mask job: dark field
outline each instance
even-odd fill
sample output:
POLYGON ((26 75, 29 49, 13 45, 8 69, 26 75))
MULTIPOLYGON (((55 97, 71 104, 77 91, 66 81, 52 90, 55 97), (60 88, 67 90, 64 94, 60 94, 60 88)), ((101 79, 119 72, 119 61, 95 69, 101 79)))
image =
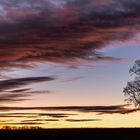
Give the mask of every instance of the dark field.
POLYGON ((137 140, 139 140, 140 138, 140 129, 138 128, 127 128, 129 129, 124 128, 120 128, 114 129, 110 128, 104 129, 99 128, 89 129, 84 129, 80 128, 82 129, 44 129, 26 130, 1 130, 0 133, 0 140, 13 140, 19 139, 17 140, 23 139, 30 140, 34 139, 35 140, 49 140, 47 139, 54 140, 52 139, 56 140, 60 139, 61 140, 63 139, 68 140, 66 139, 79 140, 98 139, 119 139, 125 139, 123 140, 130 139, 135 140, 137 137, 137 140))

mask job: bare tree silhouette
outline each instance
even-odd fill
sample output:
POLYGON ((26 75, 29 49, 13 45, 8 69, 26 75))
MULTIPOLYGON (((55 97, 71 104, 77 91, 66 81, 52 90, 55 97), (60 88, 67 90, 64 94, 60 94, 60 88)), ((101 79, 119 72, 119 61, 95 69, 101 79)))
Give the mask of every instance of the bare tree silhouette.
POLYGON ((130 102, 128 103, 132 102, 136 105, 134 106, 140 106, 140 60, 136 60, 134 65, 129 71, 131 75, 135 75, 135 77, 133 81, 127 82, 127 84, 123 91, 126 97, 127 97, 126 101, 130 102))

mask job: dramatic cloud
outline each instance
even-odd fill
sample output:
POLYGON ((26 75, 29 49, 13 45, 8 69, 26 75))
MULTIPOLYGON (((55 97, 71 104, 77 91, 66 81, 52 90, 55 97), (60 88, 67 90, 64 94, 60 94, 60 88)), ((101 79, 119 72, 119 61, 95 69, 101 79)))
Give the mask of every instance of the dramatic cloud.
POLYGON ((43 76, 45 77, 28 77, 12 79, 5 80, 1 80, 0 83, 0 100, 1 104, 2 102, 6 103, 4 102, 17 101, 22 101, 27 100, 30 98, 28 97, 36 94, 39 94, 50 93, 49 91, 45 90, 33 90, 30 88, 24 88, 22 87, 27 86, 31 84, 36 83, 44 82, 54 80, 54 78, 52 77, 47 77, 43 76))
POLYGON ((75 62, 79 63, 80 60, 91 60, 95 61, 102 60, 109 60, 113 61, 117 59, 110 56, 105 56, 101 53, 99 53, 100 49, 106 47, 110 42, 117 41, 123 41, 130 38, 139 31, 140 27, 140 0, 108 0, 104 1, 100 0, 53 0, 35 0, 37 1, 29 0, 24 0, 20 1, 16 0, 0 0, 0 69, 3 70, 11 68, 28 68, 32 67, 32 62, 44 62, 63 63, 72 64, 75 62))
MULTIPOLYGON (((93 112, 94 113, 98 113, 98 115, 105 114, 127 114, 135 112, 140 110, 139 108, 134 109, 132 108, 128 108, 129 104, 123 104, 125 105, 121 105, 105 106, 69 106, 53 107, 0 107, 0 111, 7 111, 24 110, 32 110, 49 111, 72 111, 85 113, 89 113, 93 112)), ((62 116, 66 117, 70 115, 74 115, 72 114, 64 114, 66 115, 60 114, 53 114, 51 115, 50 113, 50 116, 57 117, 55 118, 64 117, 62 116)), ((41 116, 45 115, 43 116, 49 115, 49 114, 44 113, 40 113, 40 117, 41 116)))

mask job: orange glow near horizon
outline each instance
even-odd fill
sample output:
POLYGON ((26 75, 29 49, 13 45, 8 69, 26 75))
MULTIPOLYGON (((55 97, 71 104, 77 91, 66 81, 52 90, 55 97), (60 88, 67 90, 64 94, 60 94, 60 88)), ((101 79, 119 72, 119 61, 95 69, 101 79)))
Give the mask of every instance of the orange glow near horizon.
MULTIPOLYGON (((3 128, 7 126, 12 127, 18 128, 19 127, 23 127, 28 128, 26 127, 33 128, 31 127, 49 128, 131 128, 138 127, 140 126, 140 122, 139 118, 140 112, 136 112, 131 114, 107 114, 99 115, 96 113, 81 113, 65 111, 48 111, 46 112, 39 112, 42 113, 52 113, 57 114, 62 113, 77 114, 75 115, 66 117, 66 118, 51 118, 50 116, 48 117, 34 117, 33 115, 22 115, 26 118, 23 117, 22 118, 14 117, 7 118, 7 119, 4 117, 0 119, 1 123, 0 124, 0 128, 3 128), (34 122, 30 120, 36 120, 38 119, 37 123, 41 122, 43 124, 20 124, 20 123, 26 121, 32 122, 34 122), (47 119, 50 120, 56 120, 58 119, 58 121, 47 121, 47 119), (10 124, 6 124, 6 122, 11 123, 11 126, 10 124), (14 123, 19 123, 19 124, 13 124, 14 123), (77 120, 75 121, 71 121, 72 120, 77 120), (80 120, 84 120, 85 121, 80 121, 80 120), (26 116, 28 116, 28 118, 27 119, 26 116), (43 119, 42 120, 42 121, 39 120, 43 119), (71 120, 70 121, 66 121, 69 120, 71 120), (44 122, 43 120, 44 118, 44 122), (46 122, 45 120, 46 118, 46 122), (93 122, 92 120, 93 118, 93 122), (91 121, 88 121, 89 120, 91 121)), ((35 112, 31 112, 29 113, 33 113, 35 112)))

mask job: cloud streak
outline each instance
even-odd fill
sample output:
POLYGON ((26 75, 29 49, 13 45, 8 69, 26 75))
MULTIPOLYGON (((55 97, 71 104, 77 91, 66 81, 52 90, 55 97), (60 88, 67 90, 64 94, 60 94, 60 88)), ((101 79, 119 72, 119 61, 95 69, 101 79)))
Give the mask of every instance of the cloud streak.
POLYGON ((67 119, 64 121, 73 122, 86 122, 99 121, 103 121, 100 119, 67 119))
POLYGON ((37 94, 51 93, 49 92, 51 91, 45 90, 33 90, 30 88, 24 88, 22 87, 29 86, 31 84, 43 82, 46 82, 54 80, 54 78, 50 76, 50 77, 45 76, 43 77, 31 77, 17 78, 5 80, 1 80, 0 83, 0 102, 3 103, 10 102, 14 102, 28 100, 30 96, 37 94))
POLYGON ((58 119, 35 119, 33 120, 26 120, 20 121, 24 123, 27 122, 55 122, 60 120, 58 119))
POLYGON ((70 116, 74 116, 78 114, 63 113, 0 113, 0 118, 9 118, 7 117, 12 118, 10 117, 15 118, 19 117, 22 118, 34 118, 43 117, 58 118, 65 118, 70 116))
MULTIPOLYGON (((27 77, 19 78, 4 80, 0 81, 0 90, 1 92, 9 89, 19 88, 19 87, 28 85, 34 83, 44 82, 54 80, 54 78, 52 77, 47 77, 43 76, 45 77, 27 77)), ((28 90, 30 89, 28 89, 22 89, 22 91, 25 90, 23 91, 28 90)), ((19 92, 21 92, 20 90, 19 92)))
MULTIPOLYGON (((128 108, 129 105, 127 104, 123 104, 125 105, 120 105, 104 106, 69 106, 47 107, 0 107, 0 111, 10 111, 27 110, 25 111, 29 110, 33 110, 48 111, 67 111, 74 112, 72 111, 83 113, 97 113, 98 115, 107 114, 127 114, 135 112, 140 110, 139 108, 133 109, 135 108, 128 108)), ((40 116, 44 116, 49 115, 57 118, 62 117, 67 117, 67 115, 59 114, 52 114, 40 113, 40 116)))

